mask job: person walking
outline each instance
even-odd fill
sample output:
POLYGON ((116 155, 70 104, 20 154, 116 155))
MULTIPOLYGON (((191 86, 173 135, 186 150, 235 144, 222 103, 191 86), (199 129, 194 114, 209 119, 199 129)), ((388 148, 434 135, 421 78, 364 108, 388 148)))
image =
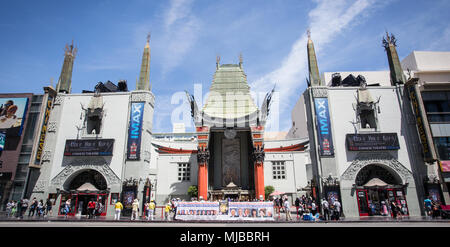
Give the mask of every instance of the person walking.
POLYGON ((94 218, 98 217, 96 216, 101 216, 101 215, 103 211, 103 205, 101 201, 99 199, 96 203, 95 209, 95 213, 94 218))
POLYGON ((69 199, 65 202, 64 211, 65 215, 65 219, 67 219, 71 209, 71 199, 69 199))
POLYGON ((11 215, 11 212, 14 204, 12 200, 8 202, 6 206, 7 215, 8 219, 11 215))
POLYGON ((139 216, 139 203, 138 199, 134 199, 134 201, 132 205, 132 211, 131 220, 137 220, 139 216))
POLYGON ((88 203, 88 219, 94 218, 93 217, 95 208, 95 204, 91 199, 88 203))
POLYGON ((120 220, 121 212, 123 210, 123 206, 121 202, 119 201, 118 200, 115 204, 115 213, 114 220, 120 220))
POLYGON ((395 202, 393 200, 390 205, 391 209, 391 215, 393 219, 397 219, 398 210, 395 202))
POLYGON ((15 217, 17 210, 17 202, 13 201, 12 202, 11 213, 11 217, 15 217))
POLYGON ((322 203, 321 203, 322 205, 324 220, 327 220, 327 222, 330 218, 329 208, 329 204, 327 200, 323 199, 322 198, 322 203))
POLYGON ((18 201, 16 205, 17 211, 17 216, 16 214, 17 219, 22 219, 23 217, 23 212, 22 214, 23 206, 23 199, 22 199, 18 200, 18 201))
POLYGON ((35 214, 36 208, 37 210, 38 202, 35 197, 34 197, 32 201, 30 206, 29 211, 28 217, 33 217, 35 214))
POLYGON ((49 217, 48 216, 50 213, 51 215, 52 210, 52 203, 50 199, 48 198, 45 205, 46 210, 45 212, 45 216, 49 217))
POLYGON ((286 221, 288 221, 292 220, 291 215, 290 208, 290 204, 288 199, 286 198, 284 201, 284 208, 286 216, 286 221))
POLYGON ((315 216, 317 212, 317 208, 314 200, 312 200, 311 203, 311 211, 314 216, 315 216))
POLYGON ((21 211, 20 218, 23 218, 23 216, 28 208, 29 200, 26 198, 25 197, 22 201, 21 207, 21 211))
POLYGON ((41 199, 38 204, 37 209, 37 213, 39 218, 44 215, 44 204, 42 199, 41 199))
POLYGON ((334 209, 335 219, 337 221, 339 221, 341 212, 341 206, 340 202, 336 199, 333 205, 334 205, 334 209))
POLYGON ((156 203, 155 205, 154 200, 151 200, 151 201, 148 206, 148 220, 152 220, 153 222, 154 218, 154 211, 156 207, 156 203))
POLYGON ((297 197, 295 201, 295 205, 297 214, 297 220, 299 217, 299 212, 300 200, 298 196, 297 197))
POLYGON ((167 203, 165 207, 164 213, 165 219, 166 221, 170 220, 170 216, 171 204, 169 203, 167 203))
POLYGON ((435 219, 439 216, 440 216, 440 213, 441 207, 439 202, 435 201, 434 203, 433 201, 432 210, 432 218, 435 219))
POLYGON ((426 214, 426 215, 430 217, 432 214, 432 202, 431 197, 429 197, 425 199, 424 202, 424 206, 426 214))

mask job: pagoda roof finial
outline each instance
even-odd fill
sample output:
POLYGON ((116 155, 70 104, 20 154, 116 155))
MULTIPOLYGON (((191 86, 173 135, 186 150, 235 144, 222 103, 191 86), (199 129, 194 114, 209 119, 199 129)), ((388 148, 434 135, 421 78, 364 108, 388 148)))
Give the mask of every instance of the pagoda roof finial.
POLYGON ((307 31, 307 35, 308 39, 311 39, 311 31, 308 27, 307 31))
POLYGON ((239 56, 239 64, 240 68, 242 68, 243 60, 243 58, 242 51, 239 56))

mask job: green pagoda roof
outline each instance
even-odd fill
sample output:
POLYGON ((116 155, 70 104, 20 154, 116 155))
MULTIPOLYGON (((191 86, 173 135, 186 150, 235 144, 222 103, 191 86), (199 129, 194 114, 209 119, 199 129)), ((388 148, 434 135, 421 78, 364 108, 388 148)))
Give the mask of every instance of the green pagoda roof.
POLYGON ((212 84, 210 88, 210 93, 206 102, 203 108, 203 113, 213 118, 232 119, 242 118, 258 111, 258 109, 253 100, 250 94, 250 88, 247 82, 247 77, 242 68, 241 64, 224 64, 222 65, 218 65, 214 75, 212 84))

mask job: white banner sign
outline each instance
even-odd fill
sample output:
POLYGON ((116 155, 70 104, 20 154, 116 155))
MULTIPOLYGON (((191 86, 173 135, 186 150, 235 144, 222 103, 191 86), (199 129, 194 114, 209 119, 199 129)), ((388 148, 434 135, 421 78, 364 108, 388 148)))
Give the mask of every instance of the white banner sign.
POLYGON ((235 221, 242 220, 247 221, 270 221, 274 220, 273 215, 273 203, 269 202, 225 202, 179 202, 177 205, 177 210, 175 219, 180 220, 212 220, 235 221))

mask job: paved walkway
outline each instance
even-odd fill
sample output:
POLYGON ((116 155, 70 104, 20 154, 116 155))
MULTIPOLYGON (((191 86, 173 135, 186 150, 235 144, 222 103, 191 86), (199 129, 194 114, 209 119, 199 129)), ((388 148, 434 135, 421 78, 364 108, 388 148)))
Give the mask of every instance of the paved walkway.
MULTIPOLYGON (((342 217, 339 221, 317 221, 319 222, 304 221, 297 219, 296 215, 292 215, 293 221, 286 221, 283 213, 280 217, 276 216, 274 217, 274 221, 270 221, 270 223, 358 223, 382 222, 386 223, 391 222, 429 222, 450 223, 450 219, 440 219, 442 218, 433 219, 430 217, 404 217, 400 219, 392 219, 391 217, 373 216, 366 217, 346 218, 342 217)), ((53 217, 29 217, 25 215, 22 220, 15 217, 7 217, 3 215, 0 217, 0 221, 4 222, 9 221, 9 222, 32 221, 56 221, 79 222, 116 222, 113 216, 107 217, 98 217, 94 219, 88 219, 84 216, 81 217, 77 216, 71 216, 67 218, 63 216, 53 217)), ((120 222, 141 222, 139 223, 148 222, 156 222, 188 223, 205 223, 210 222, 217 223, 221 222, 226 223, 250 223, 252 222, 263 223, 263 221, 244 221, 246 220, 238 221, 184 221, 172 220, 168 221, 158 218, 152 221, 148 221, 141 217, 137 220, 131 220, 130 217, 121 217, 120 222)))

